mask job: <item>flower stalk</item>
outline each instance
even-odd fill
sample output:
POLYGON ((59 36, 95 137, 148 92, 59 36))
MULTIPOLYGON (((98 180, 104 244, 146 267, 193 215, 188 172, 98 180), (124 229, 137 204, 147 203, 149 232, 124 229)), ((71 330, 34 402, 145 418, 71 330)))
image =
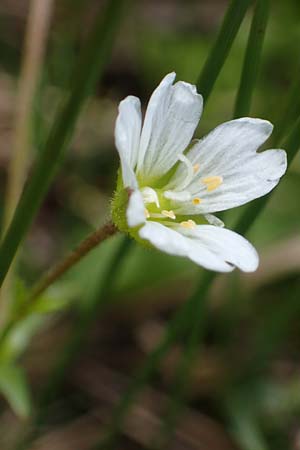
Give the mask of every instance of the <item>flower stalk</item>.
POLYGON ((112 222, 109 222, 95 231, 86 238, 64 259, 48 271, 34 287, 28 299, 29 304, 38 297, 52 284, 56 281, 93 249, 109 237, 113 235, 118 231, 116 227, 112 222))
POLYGON ((115 234, 118 230, 112 222, 108 222, 107 224, 93 232, 86 238, 64 259, 47 272, 35 286, 27 299, 18 311, 17 315, 10 320, 2 330, 0 336, 0 345, 18 321, 25 317, 28 311, 34 304, 34 303, 47 288, 56 281, 92 250, 102 242, 111 236, 115 234))

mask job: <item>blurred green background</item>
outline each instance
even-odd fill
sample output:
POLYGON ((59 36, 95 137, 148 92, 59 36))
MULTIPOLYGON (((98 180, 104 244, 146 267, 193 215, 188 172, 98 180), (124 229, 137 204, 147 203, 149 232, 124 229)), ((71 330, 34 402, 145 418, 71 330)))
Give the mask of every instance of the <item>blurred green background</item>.
MULTIPOLYGON (((239 450, 300 450, 300 233, 300 160, 298 156, 249 234, 249 238, 258 250, 261 258, 259 270, 250 276, 237 273, 217 277, 210 292, 204 339, 197 353, 188 387, 186 404, 176 424, 168 449, 239 450)), ((174 311, 187 299, 194 283, 202 270, 186 260, 150 251, 131 242, 127 257, 120 261, 109 292, 103 290, 108 276, 106 268, 118 250, 120 239, 118 235, 96 249, 51 288, 53 314, 43 314, 43 305, 17 328, 1 353, 15 355, 27 375, 33 402, 52 376, 51 370, 61 350, 88 309, 104 296, 106 308, 94 308, 84 339, 63 378, 60 389, 52 389, 44 419, 34 425, 35 437, 27 448, 38 450, 88 450, 100 437, 114 404, 118 401, 130 378, 157 343, 174 311)), ((118 103, 129 94, 140 96, 144 109, 151 92, 165 74, 174 70, 178 79, 195 82, 215 38, 228 4, 226 0, 140 0, 127 7, 104 75, 82 111, 65 161, 25 241, 20 256, 15 294, 18 301, 22 301, 22 292, 96 226, 103 224, 107 220, 119 162, 113 135, 118 103)), ((54 2, 45 58, 31 116, 32 156, 39 152, 62 97, 69 89, 77 56, 85 41, 95 15, 104 2, 97 0, 60 0, 54 2)), ((300 69, 300 9, 298 0, 272 0, 260 71, 250 115, 267 119, 278 125, 288 99, 288 92, 300 69)), ((14 137, 14 121, 18 106, 18 84, 29 5, 28 0, 0 0, 0 214, 3 209, 8 164, 14 137)), ((183 350, 184 336, 166 356, 146 390, 126 419, 118 449, 150 449, 153 435, 160 427, 176 366, 183 350)), ((197 133, 199 138, 220 123, 231 120, 252 16, 250 8, 214 90, 205 108, 197 133)), ((28 420, 17 416, 3 397, 0 404, 0 449, 15 449, 28 420)), ((7 394, 5 379, 11 375, 0 370, 0 388, 20 413, 24 392, 7 394)), ((244 208, 226 212, 225 222, 230 227, 244 208)), ((295 105, 300 111, 300 98, 295 97, 295 105)))

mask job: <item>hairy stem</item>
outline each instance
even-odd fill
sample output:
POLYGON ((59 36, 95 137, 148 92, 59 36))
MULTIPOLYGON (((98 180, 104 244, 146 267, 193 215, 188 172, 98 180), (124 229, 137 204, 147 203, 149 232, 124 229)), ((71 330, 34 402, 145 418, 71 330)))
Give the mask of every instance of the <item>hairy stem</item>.
POLYGON ((34 287, 28 299, 29 303, 35 299, 39 296, 52 284, 63 275, 80 260, 100 243, 117 232, 116 226, 111 222, 109 222, 99 229, 94 232, 86 238, 64 259, 48 271, 37 283, 34 287))
POLYGON ((52 268, 37 282, 22 308, 20 308, 17 315, 11 319, 3 329, 0 335, 0 344, 1 344, 15 324, 22 318, 23 318, 39 296, 52 284, 56 281, 85 256, 98 245, 109 237, 115 234, 118 230, 112 222, 108 222, 107 224, 95 231, 86 238, 64 259, 52 268))

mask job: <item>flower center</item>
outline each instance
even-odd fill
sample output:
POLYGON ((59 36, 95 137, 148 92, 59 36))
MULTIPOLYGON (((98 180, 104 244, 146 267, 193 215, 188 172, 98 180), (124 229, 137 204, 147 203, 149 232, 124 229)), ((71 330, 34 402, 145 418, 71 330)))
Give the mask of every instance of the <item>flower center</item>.
POLYGON ((142 194, 145 206, 145 217, 155 219, 168 219, 175 220, 176 216, 173 210, 170 209, 169 200, 165 199, 163 195, 158 191, 157 191, 152 188, 147 186, 141 189, 142 194))
MULTIPOLYGON (((189 190, 189 187, 192 182, 198 182, 195 177, 201 169, 200 163, 193 164, 185 155, 181 154, 178 159, 185 167, 186 173, 182 180, 171 190, 155 189, 149 186, 141 188, 141 192, 143 197, 145 208, 145 218, 156 221, 162 221, 166 224, 170 225, 178 223, 185 228, 192 229, 196 227, 196 222, 188 217, 176 215, 172 208, 177 202, 182 203, 191 202, 194 206, 198 206, 202 203, 203 199, 198 196, 193 196, 189 190)), ((205 190, 209 193, 218 188, 223 182, 223 176, 212 175, 207 177, 199 178, 199 190, 205 186, 205 190)), ((204 218, 199 219, 200 212, 199 212, 197 223, 203 223, 204 218)))

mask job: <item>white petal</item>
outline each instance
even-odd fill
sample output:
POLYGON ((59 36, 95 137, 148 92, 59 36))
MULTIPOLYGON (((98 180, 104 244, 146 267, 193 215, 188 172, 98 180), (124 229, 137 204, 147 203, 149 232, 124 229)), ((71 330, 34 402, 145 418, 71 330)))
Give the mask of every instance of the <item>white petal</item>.
POLYGON ((149 145, 150 141, 153 140, 153 129, 158 126, 159 121, 162 121, 166 114, 168 107, 170 99, 171 93, 171 88, 176 76, 177 75, 173 72, 166 75, 158 86, 151 95, 147 108, 141 135, 140 147, 139 152, 137 166, 138 171, 142 170, 144 162, 145 154, 149 145))
POLYGON ((228 229, 211 225, 199 225, 193 230, 181 230, 185 235, 189 236, 202 247, 202 246, 224 261, 240 269, 245 272, 252 272, 257 269, 259 262, 259 257, 254 247, 242 236, 228 229))
POLYGON ((149 241, 157 248, 171 255, 184 256, 190 259, 197 264, 211 270, 222 272, 228 272, 233 270, 234 266, 238 267, 242 270, 248 272, 256 270, 258 263, 258 256, 251 244, 242 237, 235 233, 225 229, 208 225, 198 225, 195 230, 188 230, 179 226, 175 229, 168 228, 160 223, 148 221, 139 231, 140 237, 149 241))
MULTIPOLYGON (((195 214, 221 211, 244 204, 269 192, 278 184, 280 178, 285 172, 287 167, 286 154, 283 150, 269 150, 259 153, 255 151, 264 143, 271 133, 273 127, 268 121, 249 118, 242 118, 222 124, 194 146, 187 155, 192 164, 199 164, 199 169, 192 182, 186 189, 190 191, 192 195, 201 198, 201 203, 197 206, 192 204, 178 205, 178 209, 173 205, 174 212, 178 214, 195 214), (222 184, 214 190, 209 192, 206 185, 201 180, 212 176, 220 176, 223 180, 222 184)), ((184 173, 185 167, 179 167, 172 183, 176 180, 180 183, 184 173)))
POLYGON ((189 245, 188 239, 187 239, 182 235, 171 229, 157 222, 153 222, 148 220, 145 225, 139 230, 139 234, 141 238, 150 241, 152 245, 165 252, 172 255, 183 256, 187 256, 189 245))
POLYGON ((144 223, 146 219, 145 218, 145 208, 142 195, 140 191, 139 190, 135 190, 130 194, 129 199, 128 205, 126 213, 128 226, 131 227, 135 227, 140 225, 144 223))
POLYGON ((166 76, 154 92, 149 102, 142 131, 138 163, 138 171, 147 181, 155 179, 166 174, 173 165, 177 162, 178 158, 188 146, 199 121, 202 112, 203 100, 201 95, 197 94, 196 87, 184 82, 178 82, 172 86, 176 74, 173 73, 166 76))
POLYGON ((121 157, 121 163, 122 175, 123 183, 124 187, 128 188, 133 189, 133 190, 138 189, 138 184, 136 176, 133 170, 130 166, 125 158, 121 157))
POLYGON ((204 246, 198 244, 196 240, 182 234, 182 233, 156 222, 147 221, 144 227, 139 230, 140 237, 149 241, 153 246, 166 253, 172 255, 186 257, 188 258, 197 264, 202 266, 208 269, 223 272, 228 272, 233 270, 233 267, 225 262, 209 250, 204 246))
POLYGON ((137 97, 129 96, 119 103, 119 114, 116 121, 115 132, 115 141, 120 157, 121 161, 123 181, 125 187, 132 187, 132 174, 136 165, 137 161, 140 140, 141 128, 141 110, 140 101, 137 97))

